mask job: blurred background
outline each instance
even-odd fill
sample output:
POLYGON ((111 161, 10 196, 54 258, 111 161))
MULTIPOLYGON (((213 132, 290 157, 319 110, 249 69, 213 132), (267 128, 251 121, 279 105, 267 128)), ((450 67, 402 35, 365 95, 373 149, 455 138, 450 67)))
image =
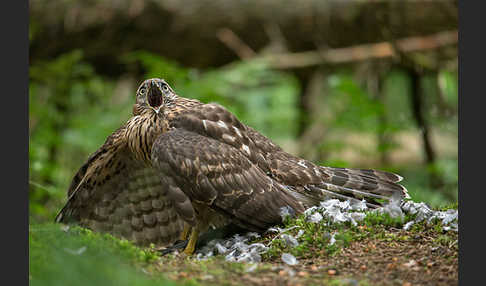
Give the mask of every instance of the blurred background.
POLYGON ((185 0, 160 0, 52 1, 30 0, 29 105, 29 201, 31 222, 51 221, 66 199, 66 191, 74 174, 91 153, 103 144, 107 136, 128 120, 138 85, 147 77, 165 78, 180 96, 223 104, 243 121, 269 137, 289 152, 327 166, 385 169, 405 176, 404 184, 415 201, 423 201, 435 207, 458 202, 458 114, 457 1, 327 0, 267 1, 185 0))

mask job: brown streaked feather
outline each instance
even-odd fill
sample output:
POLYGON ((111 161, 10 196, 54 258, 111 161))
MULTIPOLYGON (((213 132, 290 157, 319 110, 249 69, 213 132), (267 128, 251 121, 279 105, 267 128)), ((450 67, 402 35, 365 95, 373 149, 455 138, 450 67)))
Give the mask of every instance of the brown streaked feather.
MULTIPOLYGON (((402 186, 389 180, 384 179, 378 176, 374 176, 373 174, 366 173, 364 174, 360 172, 362 171, 357 169, 353 169, 331 168, 327 167, 325 170, 330 176, 326 182, 339 186, 370 192, 376 194, 380 194, 386 196, 390 196, 396 192, 402 192, 404 196, 406 193, 406 189, 402 186)), ((389 173, 391 175, 395 175, 390 173, 389 173)), ((373 170, 371 171, 378 172, 373 170)))
POLYGON ((302 212, 303 208, 284 186, 274 181, 253 163, 238 149, 228 144, 186 130, 176 129, 160 136, 154 144, 152 152, 152 160, 154 165, 161 173, 161 177, 170 177, 191 201, 195 201, 199 204, 205 204, 210 208, 225 215, 239 225, 247 229, 262 231, 275 224, 281 222, 280 207, 290 206, 297 212, 302 212), (189 160, 192 166, 188 175, 187 165, 181 163, 189 160), (232 179, 225 179, 226 175, 232 179))
POLYGON ((403 177, 400 176, 396 174, 384 171, 369 169, 358 169, 346 168, 326 167, 320 167, 328 171, 332 172, 336 172, 340 171, 345 172, 372 179, 378 179, 382 181, 385 181, 393 183, 397 183, 403 180, 403 177))
POLYGON ((117 236, 132 240, 138 244, 145 245, 152 243, 160 247, 166 246, 174 242, 178 237, 183 227, 183 221, 176 212, 172 204, 165 196, 166 190, 155 171, 144 162, 134 159, 126 141, 126 125, 110 135, 102 147, 96 151, 80 169, 74 177, 68 192, 68 201, 56 217, 56 221, 67 223, 74 222, 97 231, 109 232, 117 236))
POLYGON ((397 194, 401 197, 407 197, 406 189, 397 183, 403 179, 396 174, 374 170, 324 167, 287 153, 269 139, 250 127, 240 122, 234 115, 218 104, 204 104, 196 100, 179 97, 164 85, 164 98, 155 98, 163 94, 162 89, 152 94, 148 101, 140 90, 144 88, 158 88, 163 81, 159 79, 151 79, 144 82, 139 88, 132 118, 122 127, 109 137, 103 146, 91 156, 74 177, 68 192, 68 201, 55 220, 60 222, 75 221, 94 230, 107 231, 142 244, 154 243, 160 246, 167 245, 177 238, 182 229, 184 221, 200 230, 210 225, 221 226, 231 221, 246 229, 261 231, 281 221, 280 210, 282 206, 291 206, 297 214, 327 198, 352 199, 364 198, 370 207, 376 207, 397 194))
POLYGON ((73 220, 75 221, 79 220, 79 207, 84 205, 83 200, 91 196, 94 188, 104 180, 108 174, 101 174, 99 173, 104 167, 109 165, 110 169, 114 169, 114 173, 118 171, 121 163, 116 160, 116 156, 112 156, 120 150, 124 150, 125 147, 123 138, 125 130, 125 126, 122 126, 109 136, 105 142, 96 152, 89 156, 88 160, 83 165, 73 178, 67 193, 68 197, 67 203, 65 205, 60 211, 56 217, 56 222, 60 222, 73 220))
MULTIPOLYGON (((320 166, 287 153, 269 139, 250 127, 242 123, 232 114, 223 107, 216 104, 206 104, 202 105, 196 105, 192 108, 180 113, 171 121, 170 126, 177 130, 187 130, 213 139, 231 146, 237 149, 254 164, 268 176, 272 177, 278 182, 289 187, 306 186, 314 186, 310 188, 294 188, 298 190, 308 190, 297 196, 301 199, 306 197, 306 205, 316 204, 334 192, 336 197, 343 199, 350 198, 365 198, 371 207, 379 205, 376 201, 377 197, 388 201, 396 192, 402 197, 408 197, 406 189, 401 185, 397 184, 402 178, 395 174, 383 171, 362 169, 336 168, 320 166)), ((234 178, 237 182, 241 182, 239 175, 234 178)))

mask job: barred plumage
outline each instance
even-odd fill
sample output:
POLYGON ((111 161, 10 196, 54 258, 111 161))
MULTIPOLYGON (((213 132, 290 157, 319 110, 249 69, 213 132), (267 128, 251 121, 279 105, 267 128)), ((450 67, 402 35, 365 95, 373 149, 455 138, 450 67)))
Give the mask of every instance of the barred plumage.
POLYGON ((374 170, 324 167, 287 153, 269 139, 239 121, 234 115, 218 104, 204 104, 196 100, 179 97, 162 79, 150 79, 143 82, 138 89, 132 117, 126 124, 109 137, 103 146, 88 159, 75 176, 68 191, 68 201, 57 217, 58 222, 76 221, 95 230, 106 231, 131 239, 141 244, 154 243, 159 246, 166 246, 179 238, 186 239, 190 233, 190 241, 184 252, 192 254, 199 234, 212 225, 218 227, 232 222, 248 230, 262 231, 281 221, 280 211, 281 207, 291 207, 297 214, 327 198, 354 199, 365 199, 369 207, 377 207, 393 197, 408 197, 405 187, 398 184, 402 178, 395 174, 374 170))

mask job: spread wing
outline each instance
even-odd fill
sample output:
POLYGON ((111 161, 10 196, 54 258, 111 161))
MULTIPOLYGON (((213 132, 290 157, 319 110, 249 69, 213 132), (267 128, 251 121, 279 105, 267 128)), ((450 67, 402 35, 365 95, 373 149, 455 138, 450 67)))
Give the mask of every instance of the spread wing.
POLYGON ((240 122, 234 115, 218 104, 204 104, 188 113, 179 115, 171 124, 173 128, 186 130, 215 140, 237 149, 240 153, 267 175, 276 181, 290 188, 295 196, 308 207, 314 205, 327 198, 351 199, 349 198, 366 199, 369 207, 378 207, 383 201, 387 201, 394 197, 408 197, 407 190, 397 183, 403 179, 396 174, 375 170, 323 167, 316 165, 311 162, 292 155, 284 151, 269 139, 250 127, 240 122))
POLYGON ((159 136, 152 147, 152 164, 160 172, 162 181, 169 186, 167 195, 174 203, 176 209, 187 222, 194 224, 197 215, 192 203, 205 205, 231 219, 237 224, 247 229, 260 231, 281 222, 280 209, 286 206, 290 206, 297 212, 302 212, 303 208, 284 186, 270 178, 239 149, 215 139, 182 129, 175 129, 159 136))
POLYGON ((164 196, 165 190, 153 168, 143 164, 133 158, 127 147, 124 136, 124 127, 122 127, 107 138, 106 142, 95 152, 79 170, 74 177, 68 190, 68 200, 56 217, 56 222, 75 222, 97 231, 110 232, 117 236, 127 238, 143 245, 153 243, 159 246, 165 246, 175 241, 183 227, 183 222, 174 209, 171 202, 164 196))

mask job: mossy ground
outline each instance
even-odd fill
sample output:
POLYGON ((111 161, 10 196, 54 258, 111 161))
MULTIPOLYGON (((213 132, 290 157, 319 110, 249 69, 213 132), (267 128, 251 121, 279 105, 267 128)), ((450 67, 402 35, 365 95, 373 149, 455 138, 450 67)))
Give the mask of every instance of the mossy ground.
POLYGON ((159 255, 149 249, 141 249, 126 240, 119 240, 107 234, 94 233, 89 230, 78 227, 68 227, 58 224, 41 224, 29 226, 29 285, 36 285, 172 285, 177 284, 161 277, 151 278, 147 275, 155 265, 159 255))
MULTIPOLYGON (((458 285, 458 233, 453 231, 443 231, 439 221, 429 225, 422 223, 415 224, 408 230, 402 229, 404 223, 414 217, 409 216, 402 219, 392 218, 385 214, 371 214, 356 226, 349 224, 329 224, 325 219, 318 224, 306 222, 302 217, 286 221, 285 228, 292 228, 287 233, 296 235, 300 229, 304 231, 299 240, 300 246, 290 247, 276 234, 268 234, 258 240, 267 244, 271 241, 270 248, 256 268, 249 264, 226 262, 221 255, 202 261, 179 255, 160 256, 154 249, 141 249, 126 241, 104 234, 99 234, 77 227, 71 227, 66 231, 65 226, 49 224, 34 225, 29 228, 29 243, 30 253, 29 278, 32 285, 304 285, 458 285), (283 252, 293 253, 300 262, 294 266, 284 265, 280 257, 283 252), (328 245, 334 233, 335 244, 328 245)), ((441 209, 457 208, 456 204, 441 209)))

